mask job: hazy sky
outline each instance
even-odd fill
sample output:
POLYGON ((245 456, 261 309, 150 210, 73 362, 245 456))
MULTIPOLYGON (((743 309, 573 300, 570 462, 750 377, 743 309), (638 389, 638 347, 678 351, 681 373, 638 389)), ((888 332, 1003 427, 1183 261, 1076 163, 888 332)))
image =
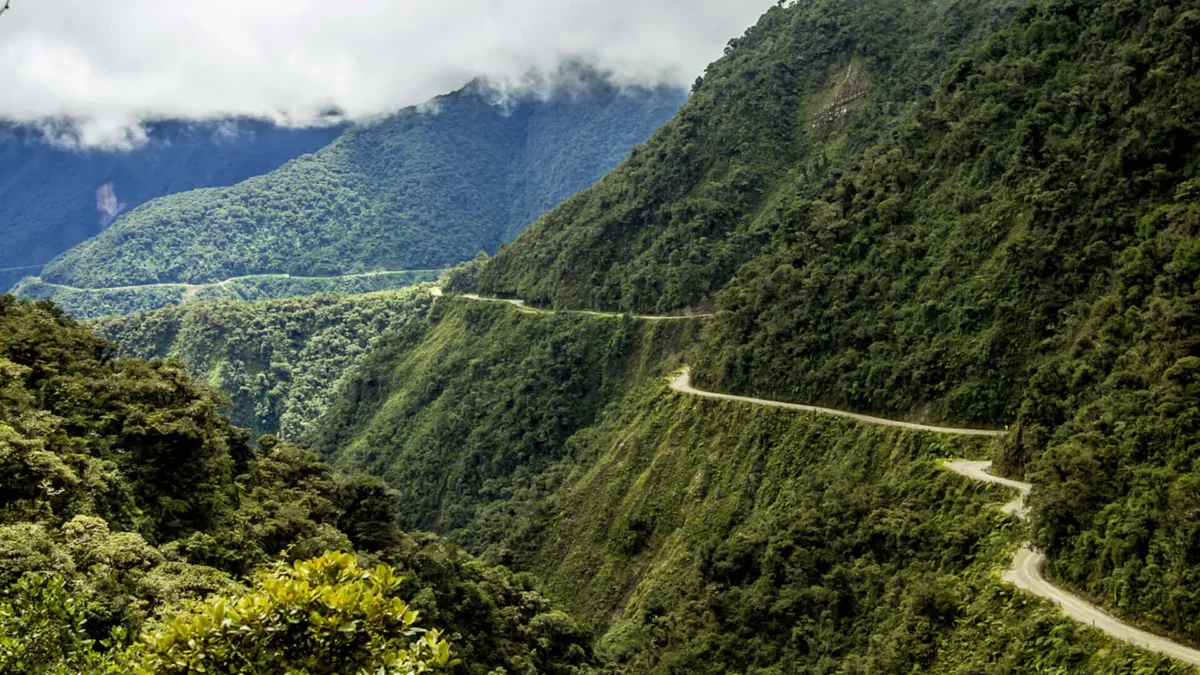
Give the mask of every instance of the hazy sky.
POLYGON ((12 0, 12 9, 0 17, 0 116, 26 121, 50 117, 74 117, 87 145, 118 144, 135 134, 138 120, 150 117, 264 116, 301 122, 334 105, 354 117, 368 116, 424 101, 481 75, 514 83, 532 69, 552 70, 563 58, 582 57, 631 81, 689 83, 720 55, 724 44, 754 23, 773 0, 273 0, 12 0))

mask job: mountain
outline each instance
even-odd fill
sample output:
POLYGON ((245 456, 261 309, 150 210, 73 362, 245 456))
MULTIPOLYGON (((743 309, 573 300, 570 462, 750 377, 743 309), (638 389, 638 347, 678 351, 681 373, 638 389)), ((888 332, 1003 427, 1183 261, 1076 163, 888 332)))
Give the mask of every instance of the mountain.
POLYGON ((161 196, 201 188, 228 185, 274 170, 290 159, 318 150, 343 133, 344 125, 304 129, 282 128, 261 120, 230 119, 210 122, 158 121, 147 125, 145 143, 131 150, 74 149, 50 144, 41 128, 0 121, 0 242, 0 288, 7 289, 20 278, 37 273, 41 266, 71 247, 103 231, 117 216, 161 196))
MULTIPOLYGON (((677 116, 603 180, 545 215, 490 259, 482 255, 447 275, 441 295, 429 292, 428 310, 403 313, 396 330, 377 324, 351 366, 329 370, 330 395, 294 440, 345 474, 368 471, 394 490, 394 511, 372 505, 364 536, 382 521, 434 532, 492 565, 503 564, 562 608, 510 633, 560 626, 533 672, 556 663, 582 668, 591 648, 603 672, 648 674, 1179 673, 1198 657, 1181 647, 1200 645, 1200 468, 1200 147, 1200 13, 1185 0, 1033 0, 1029 2, 818 0, 774 6, 707 71, 677 116), (968 457, 1031 489, 1028 498, 952 470, 968 457), (1113 622, 1158 633, 1182 662, 1105 627, 1113 622), (1044 585, 1075 599, 1069 614, 1048 597, 1044 585), (562 648, 578 636, 578 623, 591 627, 592 640, 562 648), (1101 625, 1077 621, 1082 604, 1101 625)), ((136 475, 127 491, 106 492, 117 505, 139 497, 158 476, 180 472, 180 490, 134 511, 146 533, 208 517, 219 500, 192 475, 225 476, 195 434, 226 429, 215 396, 179 401, 197 419, 124 407, 130 378, 95 370, 102 346, 64 366, 39 349, 31 327, 12 338, 8 357, 44 374, 20 395, 44 397, 66 426, 40 434, 41 443, 100 454, 127 433, 132 452, 113 452, 110 461, 136 475), (196 471, 142 458, 140 439, 172 431, 191 443, 196 471)), ((185 356, 196 373, 229 354, 256 376, 219 382, 244 402, 289 383, 311 326, 300 320, 291 346, 258 305, 245 318, 194 325, 185 356), (243 329, 270 346, 260 360, 224 344, 243 329)), ((108 324, 133 348, 170 352, 176 321, 168 311, 108 324)), ((246 521, 285 519, 313 499, 247 502, 246 521)), ((49 463, 8 470, 15 486, 42 496, 49 463)), ((182 549, 237 560, 214 534, 182 549)), ((330 336, 355 335, 353 311, 331 314, 330 336)), ((109 368, 168 370, 179 364, 117 360, 109 368)), ((162 401, 166 387, 153 380, 135 390, 162 401)), ((305 550, 343 543, 329 531, 305 550)), ((256 556, 265 544, 238 534, 256 556)), ((263 481, 251 472, 237 495, 263 481)))
POLYGON ((715 314, 693 356, 696 380, 707 389, 900 417, 1012 430, 995 453, 1005 473, 1032 481, 1033 532, 1054 579, 1122 615, 1193 643, 1200 641, 1200 599, 1189 582, 1197 573, 1197 426, 1197 252, 1200 248, 1198 19, 1194 5, 1166 0, 1130 6, 1110 1, 1053 1, 1026 4, 1002 24, 968 19, 963 3, 820 5, 772 10, 713 67, 680 115, 603 182, 550 213, 480 272, 480 289, 558 308, 611 308, 647 312, 711 306, 715 314), (975 25, 980 35, 962 52, 922 45, 924 35, 969 37, 975 25), (816 19, 809 11, 839 17, 873 13, 880 22, 816 19), (896 26, 893 17, 924 11, 926 22, 896 26), (880 49, 914 38, 911 57, 880 49))
POLYGON ((285 273, 306 276, 333 276, 359 272, 440 269, 469 259, 482 250, 491 252, 563 198, 594 183, 676 112, 685 95, 676 89, 619 88, 593 73, 581 72, 563 80, 547 93, 506 96, 481 83, 373 123, 352 127, 324 150, 292 161, 275 171, 231 187, 194 191, 156 200, 130 212, 98 236, 56 258, 41 272, 43 281, 70 287, 103 288, 174 282, 197 284, 248 275, 285 273))
POLYGON ((348 380, 305 445, 342 467, 358 467, 384 477, 401 494, 403 527, 433 530, 490 560, 539 575, 547 594, 597 631, 597 652, 616 673, 952 672, 1020 673, 1035 668, 1074 673, 1171 672, 1172 662, 1118 643, 1069 620, 1053 604, 1021 594, 999 578, 1025 533, 997 508, 1010 497, 1001 489, 982 487, 938 467, 942 457, 981 457, 997 450, 993 441, 872 426, 836 418, 701 399, 669 390, 666 378, 692 357, 704 320, 656 321, 579 313, 530 313, 501 303, 442 298, 427 318, 382 341, 348 380))

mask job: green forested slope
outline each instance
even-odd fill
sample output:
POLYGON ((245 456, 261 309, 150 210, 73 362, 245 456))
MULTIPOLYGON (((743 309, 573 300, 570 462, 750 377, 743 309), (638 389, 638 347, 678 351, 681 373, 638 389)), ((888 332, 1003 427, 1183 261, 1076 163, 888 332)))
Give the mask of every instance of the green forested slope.
POLYGON ((481 83, 379 121, 352 127, 327 148, 295 160, 269 174, 230 187, 189 192, 154 201, 131 212, 100 235, 52 261, 41 274, 47 282, 94 288, 165 282, 204 283, 253 273, 287 273, 324 276, 377 270, 436 269, 467 260, 481 250, 492 251, 556 202, 591 184, 677 110, 683 93, 672 89, 619 89, 592 73, 580 72, 581 85, 566 87, 544 100, 532 94, 498 106, 495 93, 481 83))
POLYGON ((665 377, 694 351, 696 325, 565 314, 528 314, 506 304, 439 300, 427 326, 411 327, 367 359, 314 435, 311 444, 345 468, 365 468, 384 476, 402 492, 401 523, 434 528, 492 560, 537 573, 546 580, 546 592, 596 629, 598 651, 615 673, 1023 673, 1031 672, 1183 673, 1165 659, 1114 644, 1066 620, 1051 605, 1020 595, 997 578, 1027 530, 997 510, 1007 495, 937 469, 938 458, 997 453, 993 442, 866 427, 840 420, 686 397, 669 391, 665 377))
POLYGON ((781 226, 788 234, 742 271, 718 299, 722 314, 711 335, 711 354, 700 374, 734 388, 770 390, 787 397, 830 401, 870 410, 906 411, 930 403, 934 417, 1005 424, 1014 418, 1038 356, 1064 347, 1043 342, 1070 334, 1121 278, 1137 272, 1149 292, 1160 273, 1145 253, 1166 261, 1180 242, 1197 234, 1188 203, 1195 200, 1200 79, 1189 17, 1182 4, 1167 1, 1127 7, 1119 3, 1084 2, 1027 7, 1010 27, 991 37, 985 47, 945 75, 929 109, 906 121, 901 131, 863 155, 860 168, 824 200, 791 199, 781 226))
POLYGON ((661 382, 651 382, 623 403, 619 412, 577 439, 573 468, 526 529, 505 543, 517 551, 513 562, 544 574, 548 592, 605 629, 599 652, 632 673, 1061 673, 1184 672, 1164 659, 1116 646, 1063 617, 1053 605, 1027 597, 999 581, 997 571, 1007 566, 1022 529, 996 509, 1010 497, 999 490, 983 489, 936 467, 937 457, 987 454, 986 443, 895 430, 732 403, 703 401, 668 392, 661 382))
MULTIPOLYGON (((924 419, 1014 428, 999 458, 1006 470, 1033 480, 1036 538, 1050 555, 1053 575, 1117 612, 1196 642, 1200 637, 1196 448, 1199 243, 1200 17, 1193 2, 1046 0, 1029 3, 998 30, 987 32, 929 79, 928 97, 899 112, 875 143, 841 143, 831 129, 879 122, 869 106, 887 78, 867 66, 868 94, 827 123, 792 124, 793 114, 762 114, 766 107, 828 91, 845 67, 826 60, 824 86, 766 77, 813 67, 813 60, 788 55, 783 44, 832 36, 854 9, 815 4, 774 10, 712 70, 691 101, 653 144, 596 187, 547 216, 480 273, 481 288, 563 306, 666 308, 712 301, 718 312, 696 354, 696 378, 705 387, 924 419), (740 118, 710 101, 736 86, 740 94, 723 102, 756 101, 758 113, 740 118), (731 182, 735 175, 749 180, 702 211, 696 197, 731 182), (812 146, 824 151, 806 155, 790 148, 812 146), (776 139, 770 146, 730 141, 776 139)), ((946 11, 922 31, 937 32, 957 13, 946 11)), ((864 48, 846 40, 844 62, 864 48)), ((868 11, 891 17, 886 1, 868 11)))
POLYGON ((98 209, 98 191, 109 185, 112 195, 123 212, 158 197, 199 188, 230 185, 276 169, 289 160, 326 146, 345 130, 345 124, 308 128, 280 127, 267 121, 237 118, 207 121, 159 120, 144 124, 145 143, 127 151, 64 147, 51 143, 46 135, 69 142, 73 130, 62 120, 31 125, 0 121, 0 242, 0 293, 24 276, 37 273, 41 266, 59 254, 104 230, 116 214, 102 214, 98 209))
POLYGON ((745 263, 778 235, 790 196, 821 194, 857 162, 863 150, 895 128, 896 119, 927 96, 944 70, 1009 18, 1017 3, 967 0, 918 3, 829 0, 773 8, 742 37, 732 41, 724 58, 712 64, 677 117, 600 184, 554 210, 499 256, 481 280, 484 291, 516 294, 530 301, 572 307, 597 307, 662 312, 707 301, 745 263))
POLYGON ((537 489, 542 473, 570 454, 569 437, 592 424, 603 410, 621 396, 630 381, 695 339, 698 323, 648 324, 627 319, 525 314, 505 304, 446 299, 438 300, 428 321, 414 322, 381 341, 348 379, 328 413, 303 443, 337 465, 383 476, 400 491, 405 507, 400 518, 403 527, 452 533, 459 542, 476 544, 509 528, 506 511, 514 494, 537 489))
POLYGON ((348 296, 323 295, 285 300, 252 302, 209 302, 97 320, 89 324, 97 334, 118 344, 120 354, 145 358, 179 359, 193 375, 225 394, 231 400, 230 419, 235 424, 291 441, 301 438, 330 406, 337 388, 382 337, 424 317, 431 297, 426 288, 348 296))
MULTIPOLYGON (((238 598, 256 568, 274 560, 299 561, 332 550, 356 550, 363 566, 386 561, 407 577, 394 590, 420 611, 421 626, 444 628, 466 673, 524 672, 591 673, 587 634, 531 589, 529 579, 480 563, 426 535, 410 537, 395 529, 398 501, 378 479, 337 474, 308 453, 267 437, 253 450, 244 434, 219 414, 220 398, 170 362, 115 359, 112 347, 47 304, 20 303, 0 295, 0 550, 0 670, 15 675, 133 673, 125 651, 139 631, 181 626, 182 603, 215 593, 238 598)), ((359 626, 338 623, 333 639, 343 657, 359 638, 359 626)), ((137 640, 129 659, 171 648, 167 642, 137 640)), ((323 595, 334 616, 357 601, 344 590, 338 595, 323 595)), ((216 610, 229 619, 246 620, 254 611, 235 617, 230 604, 216 610)), ((172 666, 151 668, 150 673, 202 672, 172 666)), ((322 630, 317 624, 307 644, 314 645, 322 630)), ((281 594, 271 600, 283 606, 292 601, 281 594)))

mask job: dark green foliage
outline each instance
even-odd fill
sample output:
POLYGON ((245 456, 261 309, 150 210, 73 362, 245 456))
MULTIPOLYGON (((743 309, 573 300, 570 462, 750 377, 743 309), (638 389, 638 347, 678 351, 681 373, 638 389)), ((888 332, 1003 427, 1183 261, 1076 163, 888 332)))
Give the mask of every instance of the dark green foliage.
POLYGON ((187 376, 179 363, 116 358, 112 346, 46 303, 32 304, 0 295, 0 576, 0 662, 5 673, 129 673, 119 660, 128 636, 176 613, 182 603, 216 593, 235 597, 253 570, 274 560, 306 560, 332 550, 353 550, 366 562, 388 561, 409 578, 402 590, 418 608, 454 636, 457 656, 468 660, 462 671, 482 675, 502 668, 509 672, 585 673, 591 660, 586 632, 535 593, 528 582, 503 569, 491 568, 427 536, 411 539, 396 528, 400 507, 394 492, 376 478, 340 475, 309 453, 265 436, 253 450, 245 434, 217 412, 222 399, 187 376))
MULTIPOLYGON (((97 189, 112 183, 117 201, 127 210, 161 196, 199 188, 229 185, 272 171, 289 160, 329 144, 345 129, 343 125, 304 129, 279 127, 264 121, 243 119, 206 122, 157 121, 147 125, 147 143, 132 150, 80 150, 53 146, 43 138, 43 129, 0 122, 0 227, 0 292, 74 245, 101 232, 107 224, 97 209, 97 189), (25 266, 33 268, 9 271, 5 269, 25 266)), ((56 138, 63 130, 48 130, 56 138)))
POLYGON ((1200 240, 1196 175, 1200 85, 1195 9, 1170 1, 1133 5, 1093 2, 1034 5, 944 79, 931 107, 888 142, 867 154, 852 181, 839 188, 848 199, 797 203, 793 238, 745 268, 717 302, 723 311, 708 338, 702 378, 717 385, 863 409, 933 414, 937 418, 1015 425, 1018 433, 1001 458, 1011 472, 1028 474, 1035 484, 1036 531, 1060 578, 1114 609, 1194 641, 1200 638, 1195 580, 1200 564, 1194 539, 1199 523, 1193 411, 1200 397, 1192 376, 1198 326, 1195 251, 1200 240))
POLYGON ((123 355, 147 358, 169 358, 181 360, 192 374, 225 393, 233 403, 228 413, 235 424, 253 429, 254 434, 276 434, 287 440, 297 440, 327 411, 339 386, 380 338, 425 315, 431 298, 427 288, 353 296, 322 295, 295 299, 249 303, 209 302, 93 321, 90 326, 100 335, 118 344, 123 355))
POLYGON ((474 259, 460 264, 445 271, 439 281, 442 289, 447 292, 460 294, 475 293, 479 290, 479 275, 486 266, 490 258, 485 252, 480 252, 474 259))
POLYGON ((559 305, 658 309, 713 302, 717 313, 694 360, 697 383, 710 388, 900 416, 1015 429, 999 458, 1006 470, 1034 481, 1035 532, 1060 580, 1137 621, 1200 642, 1200 552, 1196 430, 1200 229, 1197 143, 1200 138, 1200 21, 1194 3, 1179 1, 1038 0, 1023 7, 1003 26, 979 17, 1004 14, 1004 5, 865 3, 801 3, 769 12, 708 74, 678 118, 597 188, 564 204, 495 258, 481 274, 481 289, 559 305), (821 96, 842 98, 836 74, 847 84, 863 77, 866 93, 827 118, 812 112, 821 96), (932 54, 927 35, 946 48, 932 54), (800 58, 789 46, 810 45, 800 58), (698 201, 721 188, 722 197, 698 201))
POLYGON ((1200 215, 1193 182, 1180 188, 1177 201, 1146 216, 1137 225, 1145 240, 1120 252, 1112 285, 1085 315, 1072 317, 1069 328, 1051 342, 1053 356, 1039 364, 1021 404, 1017 436, 1002 457, 1013 469, 1025 468, 1040 487, 1033 497, 1038 541, 1052 556, 1056 576, 1113 607, 1194 640, 1200 633, 1200 599, 1195 592, 1200 566, 1200 490, 1200 472, 1195 463, 1200 442, 1200 291, 1194 257, 1200 237, 1200 215))
POLYGON ((1 521, 33 519, 61 523, 80 513, 93 513, 154 537, 175 536, 214 525, 223 506, 232 495, 232 478, 248 461, 244 432, 234 428, 217 412, 222 403, 216 395, 198 385, 176 364, 114 359, 112 346, 71 321, 52 306, 18 303, 9 296, 0 296, 0 396, 10 403, 0 408, 0 461, 5 465, 0 489, 1 521))
POLYGON ((582 82, 563 86, 547 100, 532 95, 496 106, 497 94, 479 83, 435 100, 422 109, 409 109, 379 122, 352 127, 331 145, 314 154, 300 157, 274 172, 228 188, 195 191, 157 200, 133 211, 97 237, 54 260, 41 274, 46 281, 79 287, 98 288, 167 282, 205 283, 248 274, 271 273, 322 276, 375 271, 440 269, 468 259, 481 249, 492 251, 560 200, 592 184, 679 108, 683 93, 672 89, 621 89, 588 72, 564 73, 582 82))
POLYGON ((992 36, 985 47, 945 76, 930 108, 907 121, 894 137, 865 154, 854 177, 820 200, 797 194, 785 202, 785 231, 768 253, 745 267, 719 298, 720 320, 713 326, 703 377, 730 387, 872 410, 907 412, 929 404, 933 417, 1004 425, 1012 421, 1041 355, 1063 342, 1122 274, 1120 269, 1141 259, 1138 248, 1169 227, 1167 246, 1196 235, 1185 213, 1155 213, 1158 206, 1191 199, 1178 188, 1193 173, 1200 128, 1195 116, 1200 86, 1194 45, 1181 29, 1181 5, 1170 1, 1147 3, 1134 10, 1098 2, 1030 6, 1012 26, 992 36), (1141 63, 1156 75, 1147 79, 1125 66, 1141 63))
POLYGON ((543 573, 548 591, 605 631, 598 648, 616 670, 632 673, 742 673, 760 675, 791 673, 1158 673, 1185 672, 1164 659, 1111 644, 1064 618, 1051 603, 1036 601, 998 582, 996 569, 1006 566, 1025 529, 996 507, 1008 498, 1003 490, 973 483, 936 467, 938 457, 987 455, 986 443, 860 425, 834 419, 730 403, 704 401, 668 392, 660 382, 635 390, 614 414, 575 440, 573 470, 541 510, 555 516, 537 520, 510 540, 517 563, 543 573))
POLYGON ((881 136, 886 135, 900 115, 923 99, 956 56, 981 42, 1011 14, 1015 2, 948 1, 913 3, 896 0, 826 0, 773 8, 742 37, 732 41, 725 57, 712 65, 680 114, 596 187, 562 204, 501 253, 482 275, 482 289, 487 293, 514 294, 541 305, 663 312, 704 303, 779 233, 780 197, 797 191, 820 195, 881 136))

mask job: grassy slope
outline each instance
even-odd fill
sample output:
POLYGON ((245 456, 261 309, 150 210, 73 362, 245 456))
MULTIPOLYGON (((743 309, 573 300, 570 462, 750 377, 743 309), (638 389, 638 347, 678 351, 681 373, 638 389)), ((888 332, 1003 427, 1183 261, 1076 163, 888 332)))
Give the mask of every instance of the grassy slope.
POLYGON ((408 528, 454 532, 460 541, 483 542, 503 535, 508 515, 490 511, 490 504, 502 509, 517 492, 532 489, 543 472, 571 453, 567 440, 579 430, 592 424, 599 414, 619 397, 633 378, 658 371, 664 348, 694 339, 699 325, 686 323, 646 324, 626 319, 523 314, 506 305, 447 299, 438 302, 429 323, 413 324, 381 342, 340 392, 328 415, 317 426, 306 444, 341 466, 352 466, 384 476, 400 491, 405 505, 401 520, 408 528))

